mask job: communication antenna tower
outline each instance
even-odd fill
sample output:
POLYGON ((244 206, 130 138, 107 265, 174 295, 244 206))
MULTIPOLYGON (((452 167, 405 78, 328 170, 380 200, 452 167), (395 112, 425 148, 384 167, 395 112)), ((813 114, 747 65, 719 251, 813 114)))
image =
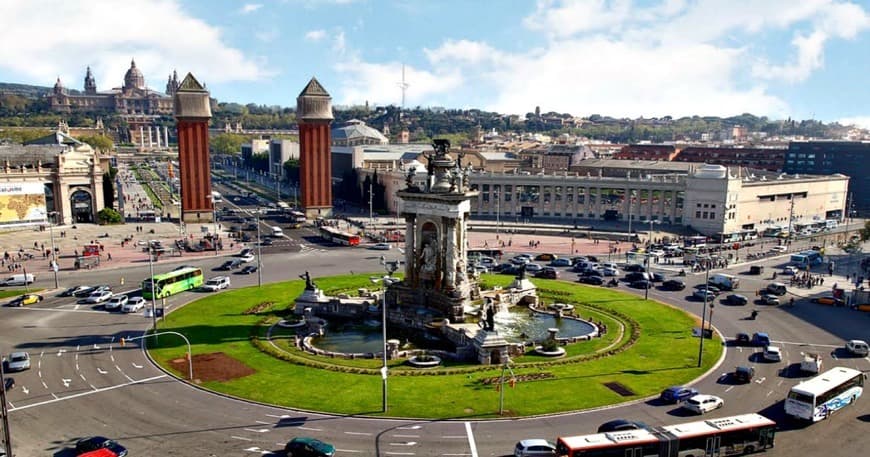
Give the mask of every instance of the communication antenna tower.
POLYGON ((401 109, 404 110, 405 106, 406 92, 410 84, 406 82, 405 77, 405 66, 403 63, 402 68, 402 80, 396 84, 400 87, 402 94, 401 105, 401 109))

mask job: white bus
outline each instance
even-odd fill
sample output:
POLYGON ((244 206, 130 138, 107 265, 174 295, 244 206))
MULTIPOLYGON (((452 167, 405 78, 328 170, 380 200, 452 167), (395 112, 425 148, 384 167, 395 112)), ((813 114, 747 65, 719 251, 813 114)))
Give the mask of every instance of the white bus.
POLYGON ((814 422, 825 419, 835 411, 855 402, 862 395, 865 376, 862 372, 854 369, 842 367, 835 367, 808 380, 802 382, 791 388, 784 405, 786 414, 793 417, 814 422))
POLYGON ((219 192, 215 191, 212 191, 212 199, 213 203, 220 203, 223 201, 222 196, 219 192))

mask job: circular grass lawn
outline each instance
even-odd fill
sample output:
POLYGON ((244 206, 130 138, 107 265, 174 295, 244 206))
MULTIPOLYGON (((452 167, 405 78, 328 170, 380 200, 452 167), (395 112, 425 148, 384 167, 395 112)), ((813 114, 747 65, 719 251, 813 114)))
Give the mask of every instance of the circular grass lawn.
MULTIPOLYGON (((328 413, 436 419, 499 417, 499 383, 503 367, 450 363, 435 369, 418 370, 405 365, 403 360, 391 360, 388 382, 388 413, 382 413, 382 383, 379 359, 346 359, 319 357, 297 350, 292 343, 292 331, 272 326, 285 314, 304 289, 304 282, 298 280, 227 291, 198 299, 173 312, 159 323, 159 330, 180 332, 190 339, 194 360, 194 380, 201 386, 222 393, 276 405, 328 413)), ((608 330, 604 337, 567 346, 568 356, 557 360, 531 354, 515 358, 511 366, 516 382, 505 390, 503 416, 526 416, 579 410, 638 399, 658 393, 667 386, 686 383, 707 371, 724 351, 718 338, 704 345, 703 367, 697 368, 698 339, 692 336, 692 328, 700 326, 697 318, 675 307, 609 289, 558 281, 533 279, 543 303, 574 303, 578 315, 606 323, 608 330)), ((182 378, 187 377, 186 344, 171 335, 159 338, 159 345, 149 348, 151 357, 164 368, 182 378)), ((328 294, 355 293, 359 287, 370 287, 369 275, 347 275, 318 279, 318 286, 328 294)), ((513 277, 485 274, 482 279, 488 287, 509 284, 513 277)))

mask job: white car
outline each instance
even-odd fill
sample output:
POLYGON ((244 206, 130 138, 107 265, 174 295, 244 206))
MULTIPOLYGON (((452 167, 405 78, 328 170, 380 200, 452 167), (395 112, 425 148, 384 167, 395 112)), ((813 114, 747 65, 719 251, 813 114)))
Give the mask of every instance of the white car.
POLYGON ((242 256, 241 255, 240 260, 243 262, 251 262, 255 260, 255 258, 254 254, 250 253, 247 254, 242 256))
POLYGON ((845 345, 845 349, 851 354, 857 356, 866 357, 870 351, 870 346, 868 346, 868 343, 862 340, 849 340, 845 345))
POLYGON ((390 250, 392 246, 388 243, 377 243, 371 246, 370 245, 370 249, 375 250, 390 250))
POLYGON ((145 299, 140 296, 129 298, 127 302, 122 306, 122 312, 127 313, 132 313, 137 312, 143 309, 146 303, 145 299))
POLYGON ((202 290, 214 292, 224 289, 228 288, 230 285, 230 278, 226 276, 218 276, 209 279, 201 286, 202 290))
POLYGON ((554 456, 556 448, 555 448, 554 444, 543 439, 525 439, 518 442, 515 446, 513 457, 518 457, 554 456))
POLYGON ((14 352, 9 355, 8 360, 4 360, 4 364, 5 370, 10 372, 27 370, 31 368, 31 363, 29 353, 25 352, 14 352))
POLYGON ((607 267, 603 267, 600 271, 604 276, 620 276, 621 274, 620 270, 616 268, 607 267))
POLYGON ((84 303, 93 304, 98 304, 110 299, 113 295, 113 293, 109 291, 102 291, 93 293, 87 297, 83 301, 84 303))
POLYGON ((704 394, 698 394, 689 398, 682 403, 682 408, 696 413, 701 414, 718 409, 724 406, 724 400, 717 396, 704 394))
POLYGON ((105 304, 104 306, 106 310, 118 310, 122 309, 124 305, 128 302, 128 297, 125 295, 115 295, 110 298, 105 304))
POLYGON ((780 253, 788 251, 786 246, 778 245, 776 246, 772 246, 770 249, 771 252, 775 252, 780 253))
POLYGON ((768 361, 777 362, 782 361, 782 356, 780 348, 776 346, 768 346, 764 348, 763 355, 764 360, 768 361))
POLYGON ((787 275, 793 275, 797 274, 799 271, 798 267, 792 266, 788 266, 784 267, 783 272, 782 274, 787 275))
POLYGON ((526 272, 531 273, 535 273, 542 270, 543 268, 544 267, 539 264, 535 263, 526 263, 525 268, 526 272))

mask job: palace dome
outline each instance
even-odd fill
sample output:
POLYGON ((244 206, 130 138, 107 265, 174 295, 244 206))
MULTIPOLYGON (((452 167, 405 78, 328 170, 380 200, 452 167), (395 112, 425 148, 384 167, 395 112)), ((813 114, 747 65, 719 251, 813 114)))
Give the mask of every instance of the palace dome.
POLYGON ((145 89, 144 77, 140 70, 137 68, 134 60, 131 60, 131 66, 126 73, 124 77, 124 89, 145 89))

